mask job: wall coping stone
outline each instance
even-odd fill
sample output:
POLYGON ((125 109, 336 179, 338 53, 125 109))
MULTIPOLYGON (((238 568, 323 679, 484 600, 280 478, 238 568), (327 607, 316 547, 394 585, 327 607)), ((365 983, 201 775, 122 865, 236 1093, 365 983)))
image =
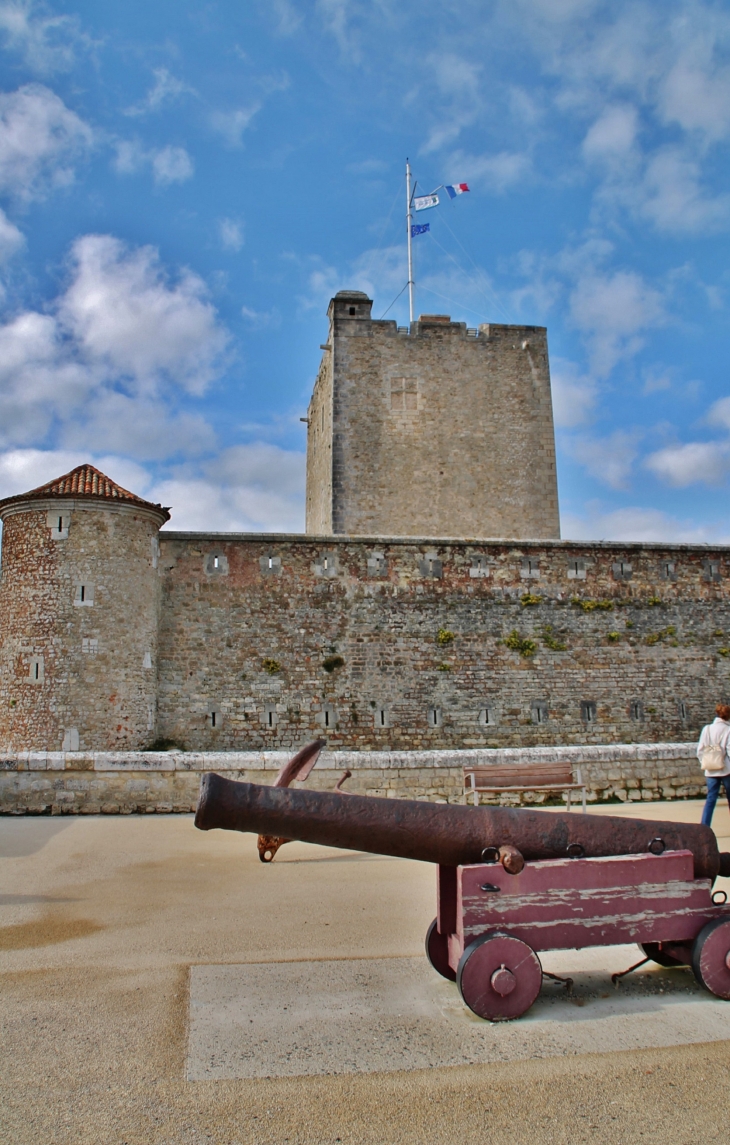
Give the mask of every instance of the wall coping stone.
MULTIPOLYGON (((617 763, 636 764, 693 758, 697 757, 695 741, 688 743, 660 743, 553 746, 410 751, 357 751, 349 750, 323 751, 319 761, 320 770, 373 770, 461 768, 465 766, 484 766, 514 763, 569 762, 574 766, 617 763)), ((96 772, 268 771, 275 772, 295 753, 294 749, 274 751, 206 752, 0 752, 0 771, 63 771, 92 770, 96 772)))

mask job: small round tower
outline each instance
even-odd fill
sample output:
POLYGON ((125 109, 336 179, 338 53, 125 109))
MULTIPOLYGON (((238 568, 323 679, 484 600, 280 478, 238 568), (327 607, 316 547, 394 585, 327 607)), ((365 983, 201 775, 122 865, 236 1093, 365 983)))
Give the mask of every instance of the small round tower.
POLYGON ((121 487, 91 465, 84 465, 38 489, 0 501, 0 516, 3 526, 0 590, 0 751, 138 750, 155 738, 159 600, 158 531, 171 515, 165 507, 142 500, 121 487))

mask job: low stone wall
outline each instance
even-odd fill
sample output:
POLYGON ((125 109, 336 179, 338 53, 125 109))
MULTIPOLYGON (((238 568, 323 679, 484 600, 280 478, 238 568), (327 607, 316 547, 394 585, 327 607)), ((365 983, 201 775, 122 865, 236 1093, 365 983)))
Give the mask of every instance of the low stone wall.
MULTIPOLYGON (((696 798, 705 794, 704 778, 696 760, 694 743, 668 743, 660 744, 608 745, 399 752, 324 751, 307 785, 313 789, 331 790, 346 768, 352 772, 346 790, 375 796, 463 802, 463 766, 558 761, 572 763, 574 776, 579 768, 591 802, 696 798)), ((201 774, 210 771, 222 772, 233 779, 270 784, 290 752, 239 752, 19 753, 0 757, 0 814, 109 814, 190 812, 196 805, 201 774)), ((527 793, 523 796, 503 795, 495 801, 512 804, 545 802, 543 793, 527 793)))

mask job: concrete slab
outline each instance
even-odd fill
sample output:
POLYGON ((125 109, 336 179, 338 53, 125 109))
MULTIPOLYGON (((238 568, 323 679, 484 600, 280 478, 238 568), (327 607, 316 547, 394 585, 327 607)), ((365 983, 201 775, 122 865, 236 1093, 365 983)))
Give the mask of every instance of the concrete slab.
POLYGON ((187 1079, 191 1081, 366 1073, 500 1062, 719 1041, 730 1037, 730 1004, 718 1000, 699 987, 688 970, 641 969, 615 989, 610 982, 610 972, 628 967, 641 956, 635 946, 543 954, 543 969, 575 977, 570 996, 558 984, 547 982, 531 1011, 514 1023, 488 1023, 476 1017, 463 1005, 455 985, 439 977, 422 958, 309 961, 191 967, 187 1079))

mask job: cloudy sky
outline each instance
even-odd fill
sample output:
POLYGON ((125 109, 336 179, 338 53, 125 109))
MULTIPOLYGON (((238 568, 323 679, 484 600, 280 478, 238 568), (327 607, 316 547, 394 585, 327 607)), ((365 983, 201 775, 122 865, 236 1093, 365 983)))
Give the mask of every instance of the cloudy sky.
POLYGON ((407 323, 405 258, 404 159, 409 154, 420 189, 466 180, 472 192, 421 216, 432 232, 416 240, 417 311, 446 312, 472 326, 484 321, 545 324, 549 331, 565 537, 730 541, 730 306, 728 146, 730 139, 730 10, 719 0, 257 0, 0 2, 0 497, 25 490, 89 459, 134 491, 173 506, 172 528, 237 530, 303 530, 304 415, 326 330, 326 303, 337 288, 364 288, 375 298, 374 312, 407 323))

